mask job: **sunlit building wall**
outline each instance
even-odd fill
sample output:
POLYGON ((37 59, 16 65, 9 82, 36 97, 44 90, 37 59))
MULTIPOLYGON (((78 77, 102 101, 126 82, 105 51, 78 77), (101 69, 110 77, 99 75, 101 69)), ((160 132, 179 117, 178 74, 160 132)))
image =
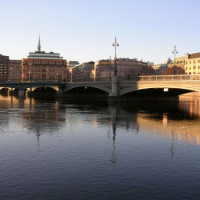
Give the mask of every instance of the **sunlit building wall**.
POLYGON ((186 74, 200 74, 200 53, 194 53, 192 54, 186 54, 185 57, 186 62, 185 66, 185 70, 186 74))
POLYGON ((65 81, 67 76, 67 61, 61 57, 59 53, 52 53, 54 52, 47 53, 43 51, 41 51, 40 41, 39 39, 38 45, 38 49, 34 52, 30 52, 28 57, 22 59, 22 80, 26 81, 37 80, 42 80, 49 81, 47 80, 65 81))
POLYGON ((69 70, 71 74, 71 81, 86 81, 91 79, 91 74, 94 68, 94 62, 90 61, 92 62, 81 63, 83 64, 77 65, 76 66, 71 68, 71 70, 69 70))
POLYGON ((186 60, 185 56, 181 57, 178 57, 173 60, 173 61, 167 66, 171 68, 175 66, 178 67, 183 68, 181 69, 185 69, 186 61, 186 60))
MULTIPOLYGON (((200 74, 200 52, 198 53, 188 54, 188 52, 185 56, 181 57, 178 57, 173 60, 173 62, 168 65, 168 68, 172 68, 171 69, 176 67, 177 72, 178 70, 180 71, 175 74, 179 73, 180 75, 180 73, 185 74, 183 73, 190 75, 200 74), (182 69, 182 73, 181 71, 182 69)), ((176 72, 175 70, 174 74, 176 72)))
POLYGON ((75 66, 79 65, 79 62, 77 61, 68 61, 67 64, 67 81, 72 81, 72 77, 73 69, 75 66))
MULTIPOLYGON (((133 79, 137 78, 138 75, 152 75, 156 72, 153 69, 147 62, 139 61, 136 59, 123 58, 119 58, 116 62, 117 66, 117 70, 118 76, 123 78, 126 79, 133 79)), ((99 78, 111 78, 113 75, 114 64, 114 60, 101 60, 96 62, 95 63, 95 67, 94 67, 97 80, 99 78)))

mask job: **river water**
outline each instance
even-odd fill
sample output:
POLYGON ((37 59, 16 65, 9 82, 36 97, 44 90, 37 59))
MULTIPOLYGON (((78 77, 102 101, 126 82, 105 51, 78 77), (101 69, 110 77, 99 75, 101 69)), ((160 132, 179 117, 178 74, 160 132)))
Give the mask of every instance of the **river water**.
POLYGON ((162 103, 121 103, 115 104, 107 102, 83 102, 60 100, 39 100, 31 98, 27 98, 23 101, 13 96, 0 96, 0 200, 97 200, 112 199, 116 200, 141 199, 200 199, 200 99, 193 100, 189 99, 180 102, 162 103))

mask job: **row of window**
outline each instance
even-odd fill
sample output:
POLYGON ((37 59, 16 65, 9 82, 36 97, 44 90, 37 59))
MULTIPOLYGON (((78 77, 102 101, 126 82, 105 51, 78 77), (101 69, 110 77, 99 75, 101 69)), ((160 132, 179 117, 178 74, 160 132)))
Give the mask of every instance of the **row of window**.
POLYGON ((200 67, 199 65, 196 69, 196 66, 192 66, 194 67, 186 67, 186 71, 187 70, 195 69, 193 70, 197 69, 200 69, 200 67))
POLYGON ((34 63, 30 62, 32 63, 24 62, 24 65, 67 65, 64 63, 55 63, 41 62, 32 62, 34 63))
POLYGON ((24 73, 46 73, 53 74, 60 73, 64 73, 64 71, 60 70, 24 70, 24 73))
POLYGON ((200 60, 192 60, 194 61, 189 61, 188 64, 192 64, 193 63, 194 64, 198 62, 199 64, 200 62, 200 60))
POLYGON ((25 75, 32 74, 30 75, 34 74, 33 75, 37 74, 50 75, 61 75, 61 73, 48 73, 42 72, 38 72, 34 73, 32 72, 30 73, 25 73, 25 75))
POLYGON ((193 72, 189 72, 190 76, 192 74, 200 74, 200 72, 196 73, 196 72, 191 73, 193 72))

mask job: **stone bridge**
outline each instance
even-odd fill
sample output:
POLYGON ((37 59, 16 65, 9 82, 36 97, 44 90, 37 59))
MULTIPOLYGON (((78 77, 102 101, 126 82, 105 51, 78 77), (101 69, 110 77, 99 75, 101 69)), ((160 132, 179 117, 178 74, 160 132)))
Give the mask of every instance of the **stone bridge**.
POLYGON ((137 91, 141 91, 153 89, 162 89, 165 93, 173 89, 180 90, 184 90, 184 92, 191 91, 196 91, 200 92, 200 75, 155 75, 153 76, 138 76, 138 80, 126 80, 120 77, 115 77, 111 80, 89 80, 74 82, 62 82, 46 81, 18 82, 8 82, 0 83, 0 87, 7 88, 13 88, 19 90, 19 97, 23 97, 24 90, 30 90, 32 91, 37 88, 42 87, 48 87, 54 89, 57 93, 61 95, 70 91, 76 88, 95 88, 99 90, 103 91, 108 94, 108 96, 114 97, 118 97, 133 92, 137 91))
POLYGON ((29 91, 33 91, 38 88, 51 88, 57 92, 59 92, 60 88, 63 88, 65 85, 65 83, 63 83, 56 81, 21 81, 15 82, 7 81, 9 82, 4 82, 0 83, 0 89, 5 89, 5 88, 10 90, 17 89, 18 91, 19 97, 24 97, 24 94, 25 90, 29 91))
POLYGON ((138 80, 129 80, 121 78, 118 77, 117 80, 111 81, 106 81, 90 82, 92 81, 76 82, 66 83, 65 87, 63 91, 63 92, 67 92, 75 88, 84 87, 91 87, 99 89, 105 92, 110 96, 120 96, 133 92, 142 90, 155 89, 163 89, 164 92, 167 92, 172 89, 181 90, 185 92, 196 91, 200 92, 200 75, 154 75, 152 76, 140 76, 139 75, 138 80), (114 92, 113 90, 114 87, 114 92))

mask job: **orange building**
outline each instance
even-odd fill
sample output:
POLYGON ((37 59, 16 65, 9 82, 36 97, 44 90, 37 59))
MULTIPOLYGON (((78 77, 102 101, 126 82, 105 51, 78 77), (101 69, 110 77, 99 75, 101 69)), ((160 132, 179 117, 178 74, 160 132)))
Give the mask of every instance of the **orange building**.
POLYGON ((52 53, 54 52, 47 53, 43 51, 41 51, 40 38, 39 38, 37 51, 33 52, 30 52, 28 57, 22 59, 22 75, 21 79, 24 81, 32 81, 43 80, 47 81, 49 80, 64 81, 66 80, 67 70, 67 61, 61 57, 59 53, 52 53))

